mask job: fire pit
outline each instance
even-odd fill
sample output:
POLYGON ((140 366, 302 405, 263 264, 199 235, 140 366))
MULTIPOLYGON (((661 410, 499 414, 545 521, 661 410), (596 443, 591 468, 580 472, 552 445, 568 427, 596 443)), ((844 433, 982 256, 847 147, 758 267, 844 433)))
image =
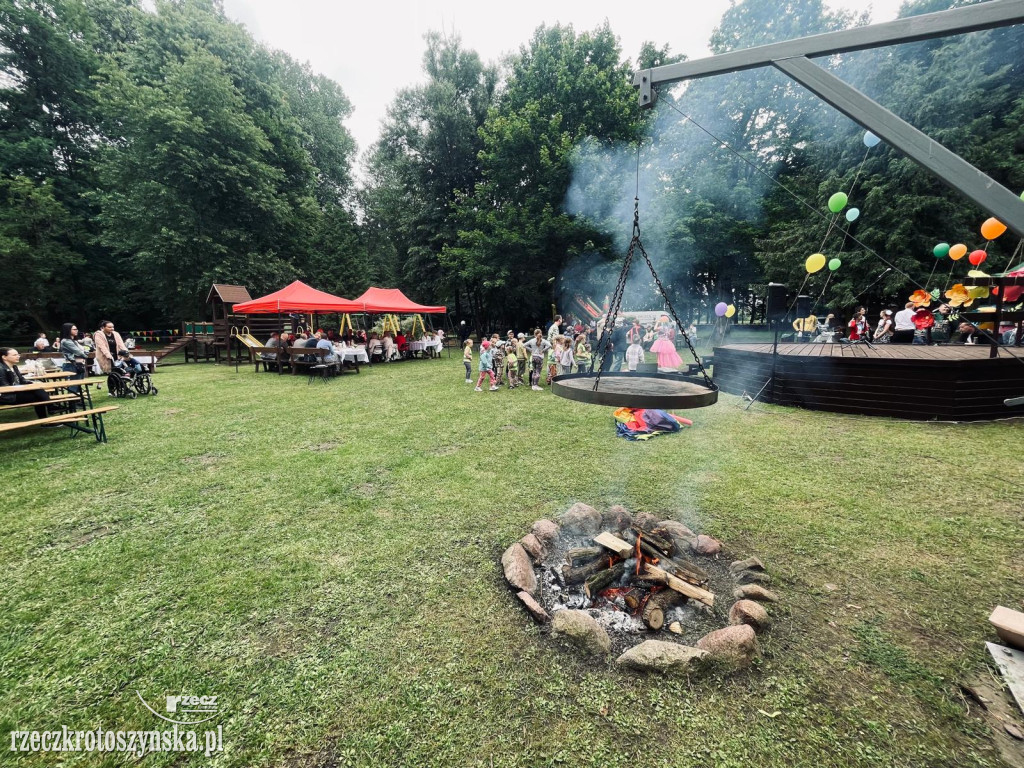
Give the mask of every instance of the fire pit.
POLYGON ((756 556, 730 562, 723 557, 723 544, 710 536, 697 534, 677 520, 660 520, 646 513, 632 514, 619 504, 603 513, 579 502, 555 519, 536 521, 527 535, 507 549, 501 558, 505 578, 534 620, 549 628, 551 636, 581 652, 602 657, 614 652, 618 666, 642 670, 691 673, 713 661, 731 667, 747 666, 758 653, 757 634, 767 631, 770 621, 764 603, 777 602, 777 596, 766 588, 771 578, 756 556))

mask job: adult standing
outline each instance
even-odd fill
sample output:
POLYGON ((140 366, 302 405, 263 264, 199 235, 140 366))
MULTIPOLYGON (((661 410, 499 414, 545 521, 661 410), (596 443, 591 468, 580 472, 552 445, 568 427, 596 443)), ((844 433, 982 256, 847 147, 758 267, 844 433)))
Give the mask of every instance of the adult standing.
POLYGON ((908 344, 912 343, 915 335, 916 327, 914 320, 915 311, 913 302, 907 302, 904 309, 897 312, 894 318, 894 332, 892 338, 892 344, 908 344))
MULTIPOLYGON (((15 386, 32 384, 21 373, 17 365, 20 360, 20 354, 15 348, 0 348, 0 387, 15 386)), ((19 392, 0 394, 0 403, 8 404, 39 403, 34 406, 38 419, 46 418, 48 414, 46 403, 50 398, 45 390, 32 389, 19 392)))
POLYGON ((869 325, 866 319, 866 308, 862 306, 856 309, 853 317, 848 324, 850 341, 866 340, 869 332, 869 325))
POLYGON ((561 334, 560 325, 562 321, 562 315, 555 315, 552 324, 548 327, 547 338, 548 342, 553 345, 555 339, 561 334))
POLYGON ((37 352, 44 352, 51 348, 45 332, 40 332, 33 345, 34 350, 37 352))
POLYGON ((100 328, 93 336, 95 348, 95 359, 103 373, 109 374, 118 355, 121 350, 128 351, 120 335, 116 332, 113 322, 105 320, 100 324, 100 328))
POLYGON ((611 333, 612 350, 611 355, 611 369, 613 372, 621 370, 625 360, 625 353, 628 346, 628 332, 624 325, 624 321, 621 318, 616 320, 616 325, 614 329, 611 333))
MULTIPOLYGON (((72 323, 64 323, 61 331, 58 348, 63 358, 62 370, 71 374, 73 380, 82 379, 86 376, 88 352, 78 341, 78 327, 72 323)), ((78 394, 79 388, 75 387, 70 390, 78 394)))
POLYGON ((879 319, 873 338, 874 343, 879 344, 886 344, 890 343, 893 331, 892 310, 886 309, 881 311, 879 319))

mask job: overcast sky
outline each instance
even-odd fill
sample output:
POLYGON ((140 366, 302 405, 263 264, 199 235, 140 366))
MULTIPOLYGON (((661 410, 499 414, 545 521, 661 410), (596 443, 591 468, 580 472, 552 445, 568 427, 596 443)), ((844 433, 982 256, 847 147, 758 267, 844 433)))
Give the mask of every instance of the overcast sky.
MULTIPOLYGON (((377 138, 380 123, 397 90, 422 81, 423 35, 431 28, 459 34, 465 48, 476 50, 485 61, 494 61, 525 44, 539 24, 572 24, 577 31, 593 29, 607 19, 627 58, 634 60, 644 40, 670 45, 672 51, 695 59, 708 54, 707 41, 730 1, 726 0, 681 0, 647 4, 608 0, 515 0, 495 3, 476 0, 423 0, 419 2, 377 1, 350 3, 333 0, 224 0, 225 11, 269 47, 281 49, 339 83, 353 104, 354 112, 346 124, 358 143, 360 154, 377 138)), ((872 12, 873 22, 895 19, 901 0, 826 0, 830 7, 872 12)))

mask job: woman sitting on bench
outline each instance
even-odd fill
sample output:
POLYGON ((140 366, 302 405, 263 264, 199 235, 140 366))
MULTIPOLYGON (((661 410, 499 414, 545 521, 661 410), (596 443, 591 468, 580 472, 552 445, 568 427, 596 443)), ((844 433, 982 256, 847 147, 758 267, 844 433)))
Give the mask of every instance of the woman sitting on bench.
MULTIPOLYGON (((0 353, 0 387, 24 385, 32 383, 23 376, 17 366, 20 359, 20 354, 15 348, 1 348, 0 353)), ((44 390, 28 390, 20 392, 0 394, 0 402, 6 405, 23 404, 37 402, 41 404, 35 406, 36 415, 41 419, 48 416, 46 403, 49 399, 48 393, 44 390)))

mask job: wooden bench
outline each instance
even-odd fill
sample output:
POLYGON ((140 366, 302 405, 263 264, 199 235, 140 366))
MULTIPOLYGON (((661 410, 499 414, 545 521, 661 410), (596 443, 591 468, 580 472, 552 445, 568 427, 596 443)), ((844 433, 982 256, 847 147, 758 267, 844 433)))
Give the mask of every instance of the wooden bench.
MULTIPOLYGON (((287 349, 293 374, 297 374, 300 367, 307 367, 318 365, 324 365, 324 358, 333 353, 321 348, 299 347, 289 347, 287 349), (315 358, 315 360, 303 360, 307 356, 315 358)), ((326 364, 333 367, 340 371, 341 367, 339 363, 326 364)))
MULTIPOLYGON (((268 371, 279 366, 281 362, 279 356, 281 349, 277 347, 248 347, 251 356, 251 360, 255 366, 255 372, 260 372, 262 366, 262 371, 268 371), (272 354, 276 357, 272 359, 266 359, 261 356, 265 354, 272 354)), ((287 365, 289 361, 286 359, 283 364, 287 365)))
POLYGON ((33 407, 40 405, 46 405, 70 402, 79 402, 81 398, 77 395, 69 394, 50 397, 47 401, 38 401, 5 405, 0 405, 0 411, 10 410, 15 409, 33 407))
POLYGON ((120 407, 115 405, 90 409, 25 421, 4 423, 0 424, 0 433, 49 424, 66 425, 72 428, 72 437, 77 432, 92 433, 98 442, 106 442, 106 437, 102 414, 118 409, 120 407), (80 426, 78 422, 88 422, 92 421, 92 428, 80 426))

